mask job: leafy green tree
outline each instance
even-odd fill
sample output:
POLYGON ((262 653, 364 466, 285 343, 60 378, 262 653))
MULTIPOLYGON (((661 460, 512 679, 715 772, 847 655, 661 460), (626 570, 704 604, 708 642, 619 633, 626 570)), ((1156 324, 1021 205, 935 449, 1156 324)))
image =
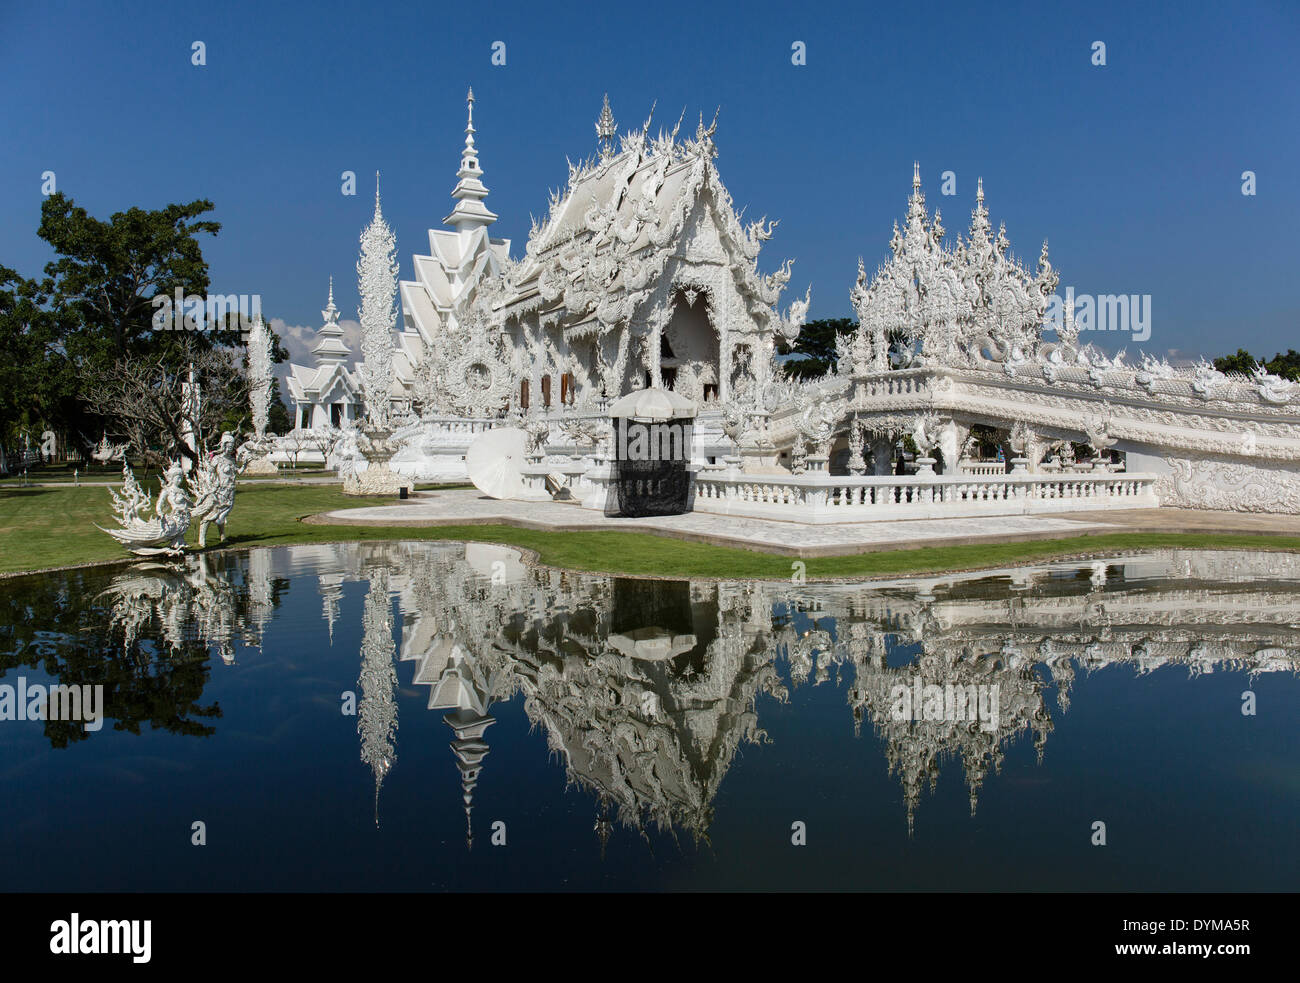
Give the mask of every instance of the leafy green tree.
POLYGON ((817 319, 805 323, 793 345, 778 343, 777 354, 800 356, 786 360, 783 364, 787 375, 798 380, 822 377, 836 362, 836 337, 850 333, 856 329, 858 323, 850 318, 817 319))
POLYGON ((94 218, 60 191, 44 200, 38 233, 59 255, 44 268, 48 280, 43 286, 52 306, 68 315, 63 341, 66 355, 82 368, 111 364, 129 357, 164 355, 177 348, 180 337, 197 337, 200 346, 222 342, 223 335, 156 331, 153 322, 157 310, 152 299, 156 294, 172 296, 178 287, 183 294, 206 295, 209 286, 208 269, 198 237, 202 234, 217 235, 220 223, 200 218, 214 207, 211 201, 198 200, 185 204, 171 204, 157 210, 134 208, 113 214, 107 222, 94 218))
POLYGON ((155 296, 207 296, 209 284, 208 266, 202 254, 201 235, 217 235, 221 224, 203 217, 214 208, 210 201, 198 200, 154 210, 135 208, 113 214, 107 221, 93 217, 62 192, 44 200, 38 233, 59 255, 45 266, 45 278, 38 288, 24 288, 30 302, 14 315, 25 322, 31 344, 44 343, 48 356, 46 372, 61 397, 46 416, 46 423, 89 445, 101 430, 132 439, 134 453, 152 457, 175 451, 192 457, 197 448, 175 446, 179 394, 160 388, 185 377, 190 363, 210 363, 208 374, 198 376, 213 409, 234 404, 236 394, 230 387, 234 377, 222 352, 240 344, 238 331, 176 331, 155 322, 171 309, 154 303, 155 296), (41 308, 42 317, 31 317, 32 307, 41 308))
POLYGON ((1300 381, 1300 352, 1290 348, 1285 354, 1276 353, 1272 359, 1267 361, 1257 358, 1244 349, 1239 349, 1234 354, 1214 359, 1213 365, 1222 372, 1233 372, 1249 376, 1253 371, 1257 363, 1263 364, 1268 372, 1292 381, 1300 381))
POLYGON ((278 377, 273 377, 270 408, 269 412, 268 429, 271 433, 283 435, 294 429, 292 414, 282 394, 278 377))
POLYGON ((37 283, 22 277, 13 270, 0 266, 0 351, 5 354, 0 360, 0 446, 15 447, 19 441, 19 434, 24 430, 36 432, 61 425, 65 417, 77 409, 76 392, 59 344, 60 328, 58 313, 48 307, 48 300, 37 283))
POLYGON ((1300 382, 1300 353, 1293 349, 1289 349, 1285 354, 1278 353, 1265 365, 1269 372, 1290 380, 1300 382))
MULTIPOLYGON (((857 330, 858 322, 849 318, 834 318, 810 321, 805 324, 793 346, 778 342, 777 355, 798 355, 782 363, 787 376, 797 379, 810 379, 821 378, 837 362, 836 338, 849 335, 857 330)), ((890 330, 888 336, 890 351, 902 351, 906 346, 902 330, 890 330)))
POLYGON ((1214 359, 1213 363, 1216 369, 1222 372, 1249 375, 1256 365, 1257 359, 1244 349, 1238 349, 1235 354, 1214 359))

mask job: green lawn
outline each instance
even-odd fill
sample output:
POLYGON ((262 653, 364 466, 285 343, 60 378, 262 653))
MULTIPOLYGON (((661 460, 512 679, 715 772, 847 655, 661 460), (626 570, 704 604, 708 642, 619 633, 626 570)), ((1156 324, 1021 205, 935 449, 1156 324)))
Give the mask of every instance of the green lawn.
MULTIPOLYGON (((366 540, 474 540, 516 545, 537 551, 543 563, 575 569, 670 576, 784 578, 791 576, 792 558, 749 550, 711 546, 640 533, 620 532, 545 532, 495 525, 477 525, 434 528, 308 525, 298 521, 304 516, 332 509, 369 504, 385 504, 387 500, 346 497, 337 486, 240 485, 226 545, 242 546, 366 540)), ((808 577, 848 577, 978 568, 1065 555, 1170 546, 1300 550, 1300 537, 1158 533, 1117 533, 1057 540, 913 549, 804 560, 808 577)), ((52 488, 11 488, 0 488, 0 573, 130 558, 126 551, 92 524, 110 522, 109 493, 106 487, 52 488)), ((209 550, 216 538, 215 527, 209 527, 209 550)))
MULTIPOLYGON (((88 482, 106 482, 120 483, 122 476, 121 464, 109 466, 95 464, 88 467, 57 466, 41 466, 25 473, 11 474, 0 477, 0 487, 19 487, 25 484, 34 484, 88 482)), ((296 469, 286 467, 281 469, 278 478, 291 478, 333 476, 335 472, 322 467, 305 465, 296 469)), ((157 469, 134 465, 133 474, 143 485, 147 479, 156 479, 161 473, 157 469)), ((251 480, 274 480, 276 476, 267 475, 265 479, 259 478, 251 480)))

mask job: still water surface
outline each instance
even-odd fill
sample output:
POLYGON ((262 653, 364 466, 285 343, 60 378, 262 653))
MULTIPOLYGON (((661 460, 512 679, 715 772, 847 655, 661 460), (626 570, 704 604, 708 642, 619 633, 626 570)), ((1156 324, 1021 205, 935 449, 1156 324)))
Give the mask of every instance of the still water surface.
POLYGON ((1300 876, 1300 555, 1174 550, 1002 571, 853 584, 623 579, 526 567, 509 548, 387 542, 262 549, 0 581, 0 686, 102 685, 107 719, 97 732, 70 721, 0 720, 0 890, 53 891, 695 889, 1038 890, 1295 890, 1300 876))

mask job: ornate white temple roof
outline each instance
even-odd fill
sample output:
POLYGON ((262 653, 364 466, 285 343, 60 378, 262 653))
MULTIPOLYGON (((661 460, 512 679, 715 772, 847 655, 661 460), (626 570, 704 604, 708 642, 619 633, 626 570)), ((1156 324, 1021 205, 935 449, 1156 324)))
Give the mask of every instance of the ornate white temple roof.
POLYGON ((683 236, 706 208, 716 231, 714 241, 697 243, 697 248, 730 268, 740 292, 750 300, 749 312, 762 327, 779 325, 781 319, 773 307, 790 276, 789 261, 772 275, 759 274, 755 258, 775 225, 760 220, 743 227, 714 163, 716 120, 706 128, 701 117, 694 138, 678 142, 681 120, 670 133, 649 138, 649 122, 623 136, 619 153, 613 153, 604 136, 612 126, 605 106, 596 130, 602 137, 602 157, 576 165, 571 163, 567 190, 553 196, 547 220, 534 224, 522 261, 509 271, 504 292, 495 305, 507 316, 532 309, 544 312, 563 311, 567 323, 591 322, 591 328, 609 327, 629 319, 654 290, 669 258, 684 253, 683 236))
POLYGON ((341 387, 342 394, 353 395, 360 391, 353 372, 343 365, 337 363, 314 368, 301 365, 292 364, 286 380, 291 395, 295 402, 317 403, 336 401, 328 398, 337 387, 341 387))
POLYGON ((331 277, 327 307, 321 312, 325 322, 317 332, 318 340, 311 350, 316 365, 290 364, 285 383, 295 405, 329 403, 355 397, 361 387, 354 371, 345 364, 353 355, 343 340, 343 330, 338 323, 339 311, 334 302, 331 277))

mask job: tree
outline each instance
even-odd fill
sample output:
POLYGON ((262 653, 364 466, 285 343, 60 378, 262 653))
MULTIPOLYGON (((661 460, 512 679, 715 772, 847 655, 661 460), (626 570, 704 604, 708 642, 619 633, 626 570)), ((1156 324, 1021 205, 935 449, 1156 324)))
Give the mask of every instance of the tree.
POLYGON ((272 381, 271 402, 268 428, 271 433, 278 434, 284 434, 295 428, 291 412, 283 399, 278 376, 274 376, 272 381))
POLYGON ((5 354, 0 360, 0 447, 16 446, 21 431, 39 431, 60 426, 66 417, 75 416, 78 406, 76 390, 67 368, 67 360, 59 345, 61 326, 59 313, 49 308, 47 297, 36 282, 22 277, 13 270, 0 266, 0 351, 5 354))
POLYGON ((174 352, 123 356, 110 366, 83 366, 82 383, 86 399, 96 405, 129 438, 133 450, 160 467, 176 455, 198 462, 202 448, 217 432, 233 410, 247 411, 248 378, 231 350, 204 347, 188 335, 181 337, 174 352), (192 371, 201 391, 196 408, 186 397, 186 385, 192 371))
POLYGON ((784 362, 784 370, 791 378, 806 379, 822 377, 837 362, 836 337, 853 332, 857 327, 857 322, 849 318, 836 318, 810 321, 804 324, 794 345, 778 342, 778 355, 795 355, 801 357, 791 358, 784 362))
POLYGON ((1278 353, 1266 365, 1268 371, 1281 377, 1293 381, 1300 382, 1300 353, 1293 349, 1289 349, 1285 354, 1278 353))
MULTIPOLYGON (((214 207, 211 201, 197 200, 184 205, 170 204, 159 210, 131 209, 113 214, 107 222, 94 218, 60 191, 43 201, 39 234, 60 256, 46 265, 47 288, 54 306, 69 312, 74 318, 73 330, 67 336, 69 357, 108 365, 120 358, 179 347, 183 334, 154 330, 154 295, 173 296, 177 287, 185 294, 206 295, 209 284, 208 269, 198 238, 200 234, 217 235, 221 223, 199 218, 214 207)), ((216 341, 213 335, 200 335, 202 348, 216 341)))
POLYGON ((1288 380, 1300 382, 1300 352, 1290 348, 1285 354, 1276 353, 1273 359, 1266 361, 1256 358, 1246 350, 1239 348, 1235 354, 1214 359, 1213 364, 1218 370, 1226 373, 1230 372, 1250 376, 1258 363, 1263 364, 1268 372, 1288 380))
POLYGON ((184 294, 207 295, 208 275, 198 236, 218 233, 220 224, 200 217, 214 206, 204 200, 152 210, 133 208, 102 221, 93 217, 61 192, 43 201, 38 233, 59 255, 46 265, 43 281, 25 280, 12 270, 0 269, 0 349, 6 356, 0 379, 0 443, 15 441, 18 429, 51 429, 89 447, 103 430, 121 435, 121 424, 82 390, 86 379, 136 364, 137 360, 162 358, 171 373, 181 370, 194 352, 231 344, 238 335, 186 334, 154 329, 154 294, 172 297, 178 288, 184 294))
MULTIPOLYGON (((859 328, 859 322, 849 318, 832 318, 806 322, 793 346, 778 341, 777 355, 795 355, 800 357, 787 359, 783 364, 787 376, 797 379, 818 379, 837 364, 838 356, 836 344, 837 337, 853 335, 859 328)), ((902 327, 889 329, 886 337, 890 351, 902 350, 907 344, 902 327)))
POLYGON ((1224 373, 1237 373, 1249 376, 1258 361, 1244 349, 1238 349, 1235 354, 1214 359, 1214 367, 1224 373))

